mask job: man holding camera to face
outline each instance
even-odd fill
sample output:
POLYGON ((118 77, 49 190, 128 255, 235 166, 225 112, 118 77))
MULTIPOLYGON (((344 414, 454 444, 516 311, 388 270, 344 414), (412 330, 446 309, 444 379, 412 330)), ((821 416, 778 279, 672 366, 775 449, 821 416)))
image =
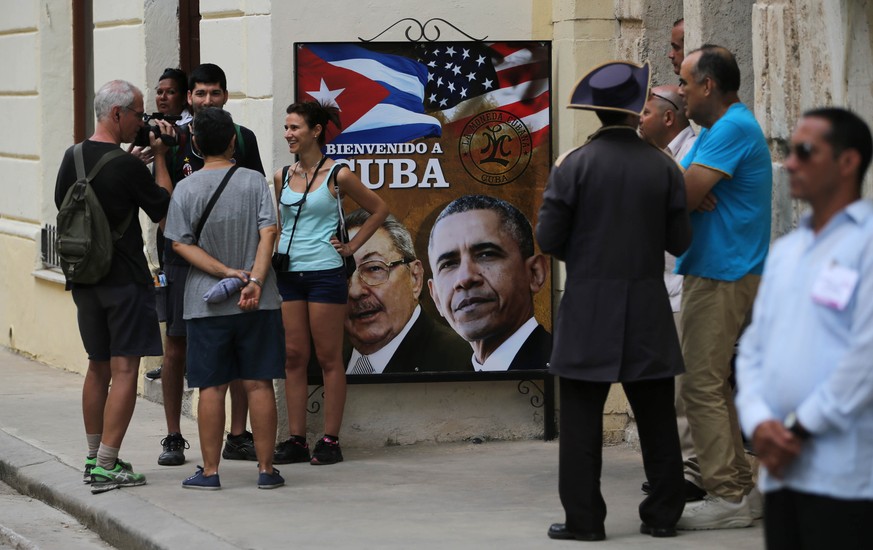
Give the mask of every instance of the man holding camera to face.
MULTIPOLYGON (((87 175, 101 162, 106 163, 91 180, 91 186, 111 229, 121 233, 112 246, 113 253, 109 271, 94 284, 69 283, 76 306, 79 329, 89 362, 83 388, 83 415, 88 445, 84 481, 92 484, 92 493, 99 493, 120 487, 145 484, 145 476, 133 472, 130 464, 119 459, 118 452, 135 407, 138 369, 141 356, 159 356, 162 350, 160 332, 156 314, 153 282, 145 259, 138 212, 141 207, 155 223, 166 216, 172 187, 163 156, 168 147, 161 139, 150 133, 149 144, 157 154, 154 179, 143 164, 132 155, 117 152, 121 143, 132 142, 144 124, 145 117, 142 92, 127 81, 115 80, 106 84, 95 94, 94 105, 97 121, 94 134, 81 144, 80 151, 74 146, 67 150, 59 168, 55 192, 55 204, 60 208, 70 188, 79 180, 74 155, 81 151, 81 163, 87 175), (118 155, 108 161, 106 155, 118 155)), ((158 123, 160 135, 173 136, 173 127, 162 121, 158 123)))

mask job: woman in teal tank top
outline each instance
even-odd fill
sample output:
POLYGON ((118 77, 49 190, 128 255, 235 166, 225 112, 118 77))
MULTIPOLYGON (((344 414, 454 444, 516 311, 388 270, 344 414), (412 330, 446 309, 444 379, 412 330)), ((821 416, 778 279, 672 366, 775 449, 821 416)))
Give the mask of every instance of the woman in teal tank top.
POLYGON ((321 154, 325 143, 325 129, 330 122, 340 128, 338 110, 315 102, 291 104, 286 111, 284 137, 291 153, 297 155, 298 161, 277 171, 273 178, 278 202, 280 234, 276 252, 288 255, 287 266, 277 273, 279 290, 282 295, 282 316, 286 338, 285 388, 290 438, 277 446, 273 462, 280 463, 308 461, 315 465, 332 464, 343 460, 338 440, 346 397, 346 375, 342 357, 343 325, 347 309, 348 285, 343 258, 351 255, 372 236, 388 215, 387 204, 375 193, 366 187, 352 171, 321 154), (307 369, 311 356, 310 341, 314 343, 315 356, 324 376, 324 436, 317 441, 311 456, 306 440, 307 369), (342 243, 335 235, 338 221, 337 200, 333 184, 335 177, 342 196, 348 196, 372 215, 348 243, 342 243))

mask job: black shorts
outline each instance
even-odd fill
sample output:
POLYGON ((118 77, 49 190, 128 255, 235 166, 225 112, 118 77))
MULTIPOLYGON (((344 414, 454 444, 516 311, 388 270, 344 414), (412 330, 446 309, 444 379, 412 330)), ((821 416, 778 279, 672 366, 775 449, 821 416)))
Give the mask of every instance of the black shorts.
POLYGON ((167 279, 166 296, 166 333, 168 336, 183 337, 187 336, 186 326, 186 322, 183 317, 184 311, 184 298, 185 286, 190 267, 171 264, 167 264, 164 271, 167 279))
POLYGON ((277 285, 283 301, 305 301, 315 303, 338 304, 346 304, 348 299, 348 280, 343 266, 334 269, 313 271, 293 272, 277 272, 277 285))
POLYGON ((80 335, 89 359, 95 361, 108 361, 111 357, 128 356, 138 357, 147 356, 161 356, 163 352, 159 325, 155 308, 155 292, 153 286, 133 283, 122 285, 99 285, 73 288, 72 295, 77 308, 77 316, 80 335))
POLYGON ((280 309, 211 317, 197 318, 187 320, 188 337, 187 342, 187 378, 189 387, 201 388, 219 386, 237 379, 254 380, 268 380, 285 378, 285 340, 280 309))

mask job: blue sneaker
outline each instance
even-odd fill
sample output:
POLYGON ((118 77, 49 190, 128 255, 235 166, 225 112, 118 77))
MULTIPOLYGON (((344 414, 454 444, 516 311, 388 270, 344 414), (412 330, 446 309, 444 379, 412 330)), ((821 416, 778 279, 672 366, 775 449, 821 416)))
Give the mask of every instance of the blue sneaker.
POLYGON ((259 473, 258 482, 258 489, 274 489, 283 486, 285 482, 278 469, 274 468, 272 473, 259 473))
POLYGON ((203 467, 198 465, 195 474, 189 477, 182 482, 182 487, 187 489, 210 490, 217 490, 221 489, 220 480, 218 473, 208 476, 204 475, 204 471, 203 467))

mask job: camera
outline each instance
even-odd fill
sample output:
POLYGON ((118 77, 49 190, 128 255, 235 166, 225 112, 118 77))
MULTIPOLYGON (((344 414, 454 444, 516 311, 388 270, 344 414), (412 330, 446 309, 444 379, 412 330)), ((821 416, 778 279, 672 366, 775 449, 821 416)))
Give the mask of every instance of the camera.
POLYGON ((285 272, 289 271, 290 257, 288 254, 278 252, 274 252, 271 260, 272 266, 275 272, 285 272))
POLYGON ((155 113, 148 114, 144 116, 144 121, 147 122, 150 120, 164 120, 170 123, 175 123, 183 119, 181 116, 166 115, 166 114, 158 112, 153 112, 155 113))
MULTIPOLYGON (((162 135, 158 127, 146 124, 139 129, 133 143, 137 147, 146 147, 150 145, 149 133, 161 139, 165 145, 172 147, 178 144, 175 136, 166 135, 162 135)), ((152 120, 164 120, 171 124, 181 120, 181 116, 166 115, 160 112, 156 112, 151 114, 146 114, 143 118, 145 122, 152 120)))

